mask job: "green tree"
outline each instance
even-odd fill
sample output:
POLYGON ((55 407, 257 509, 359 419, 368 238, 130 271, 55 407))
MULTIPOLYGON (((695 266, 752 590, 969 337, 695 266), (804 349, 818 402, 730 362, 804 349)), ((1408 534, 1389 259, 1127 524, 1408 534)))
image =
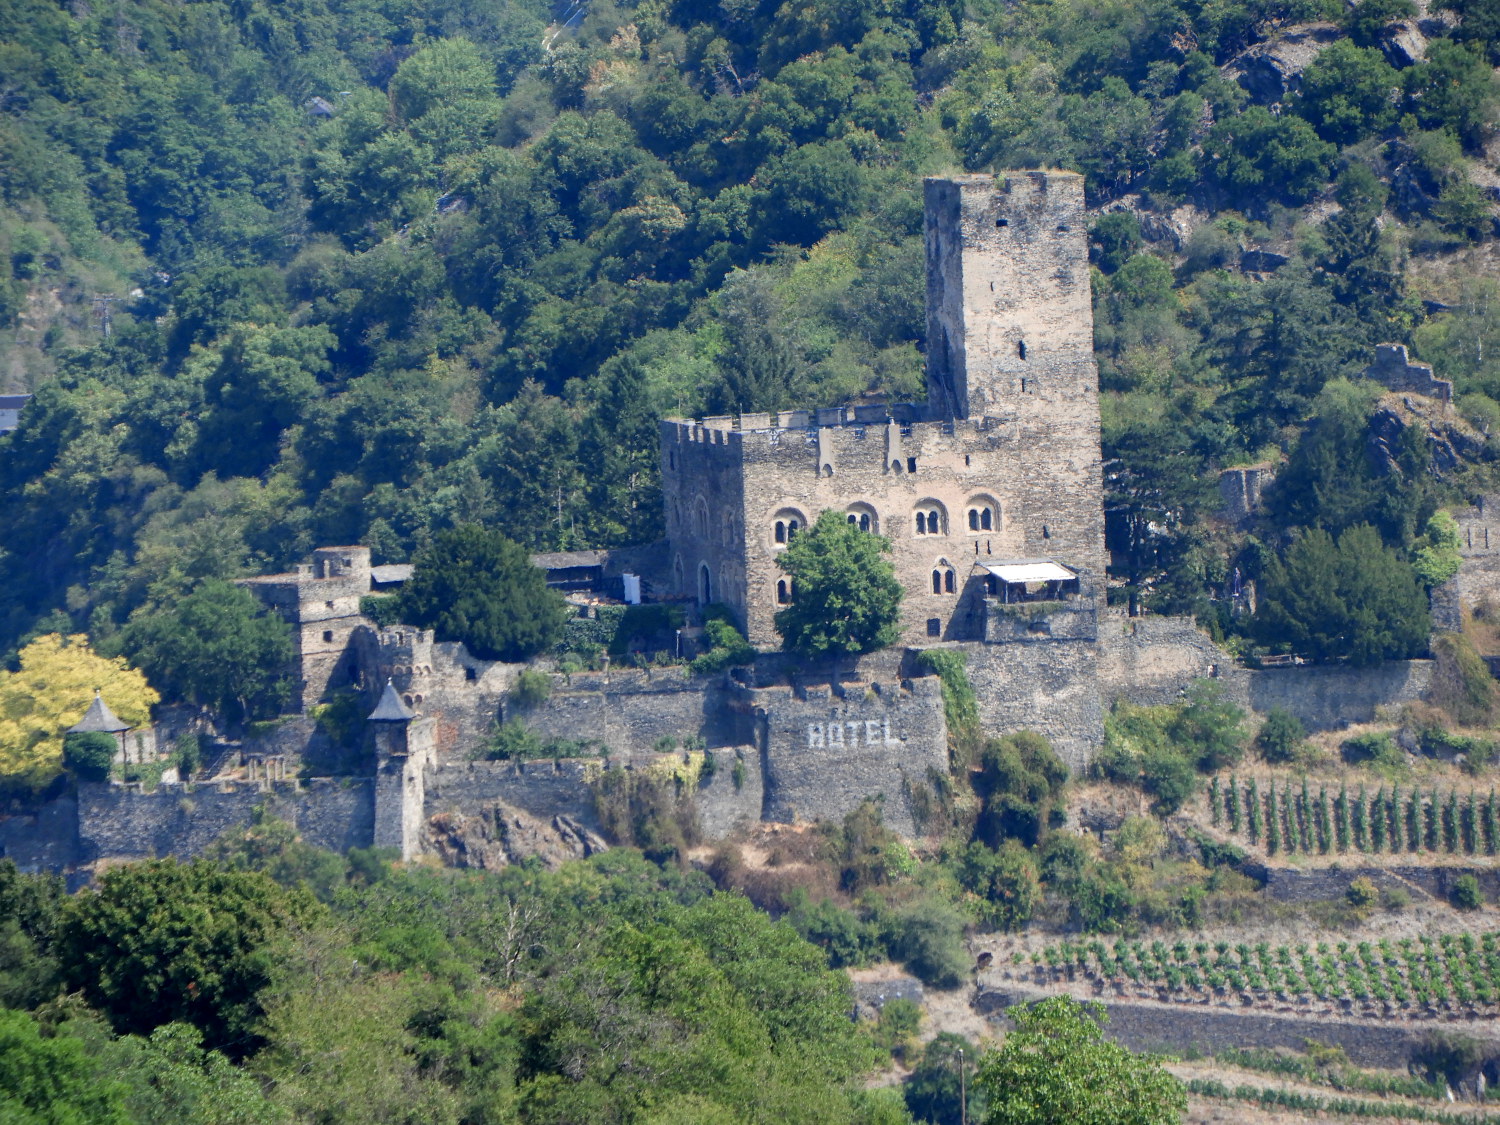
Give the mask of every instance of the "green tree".
POLYGON ((1357 666, 1418 655, 1425 650, 1431 625, 1427 599, 1410 565, 1384 544, 1373 527, 1362 525, 1346 530, 1337 541, 1320 529, 1304 530, 1279 559, 1271 556, 1265 568, 1255 622, 1256 633, 1262 640, 1325 662, 1346 661, 1357 666))
POLYGON ((400 595, 402 617, 412 624, 435 629, 440 638, 461 641, 480 659, 520 661, 552 645, 560 634, 566 612, 562 597, 547 587, 543 572, 533 565, 524 548, 495 531, 471 525, 441 531, 415 559, 413 573, 400 595))
POLYGON ((180 1020, 197 1026, 210 1046, 243 1055, 252 1047, 260 1014, 259 993, 269 980, 274 939, 290 925, 313 918, 316 906, 306 893, 284 891, 260 872, 226 871, 206 861, 180 864, 170 858, 113 869, 101 876, 98 887, 68 901, 57 930, 56 947, 65 980, 105 1014, 121 1033, 147 1034, 162 1024, 180 1020))
POLYGON ((1026 731, 988 742, 979 755, 978 770, 971 779, 982 806, 974 830, 974 838, 997 850, 1006 839, 1014 839, 1028 847, 1036 845, 1048 828, 1062 820, 1062 793, 1070 772, 1045 738, 1034 732, 1026 731))
POLYGON ((1294 203, 1303 201, 1324 182, 1336 153, 1335 147, 1321 140, 1307 122, 1293 115, 1274 116, 1265 107, 1255 106, 1212 127, 1203 143, 1204 172, 1232 201, 1269 195, 1294 203))
POLYGON ((22 1125, 126 1125, 134 1119, 126 1112, 123 1085, 88 1057, 83 1041, 65 1033, 44 1037, 32 1014, 0 1009, 0 1119, 22 1125))
POLYGON ((1180 1122, 1187 1106, 1186 1091, 1155 1056, 1138 1056, 1103 1038, 1101 1025, 1108 1018, 1101 1005, 1059 996, 1006 1010, 1014 1026, 999 1049, 984 1056, 974 1080, 990 1099, 983 1125, 1169 1125, 1180 1122))
POLYGON ((215 578, 161 608, 146 608, 134 614, 121 634, 120 645, 170 696, 217 708, 232 717, 263 718, 275 715, 291 698, 290 667, 294 652, 290 626, 245 588, 215 578))
POLYGON ((1304 73, 1297 101, 1297 110, 1312 123, 1324 140, 1340 145, 1350 144, 1365 137, 1383 133, 1395 123, 1397 114, 1396 93, 1400 78, 1378 50, 1356 46, 1348 40, 1339 40, 1322 51, 1304 73))
POLYGON ((792 579, 792 604, 776 614, 775 623, 789 649, 809 658, 837 657, 868 652, 894 643, 899 635, 899 611, 902 592, 889 557, 891 545, 884 537, 861 531, 841 514, 827 509, 778 556, 777 564, 792 579))

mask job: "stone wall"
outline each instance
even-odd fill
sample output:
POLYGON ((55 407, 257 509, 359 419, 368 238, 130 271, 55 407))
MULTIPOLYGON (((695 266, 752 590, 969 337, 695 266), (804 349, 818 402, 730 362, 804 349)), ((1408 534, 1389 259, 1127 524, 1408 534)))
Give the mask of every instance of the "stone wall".
POLYGON ((79 834, 79 812, 77 800, 71 797, 62 797, 47 803, 32 811, 0 816, 0 856, 13 862, 21 871, 29 873, 64 873, 85 860, 79 834))
POLYGON ((1073 771, 1083 771, 1103 742, 1103 712, 1099 687, 1100 666, 1098 645, 1065 641, 1019 645, 961 645, 967 656, 967 673, 976 695, 984 734, 994 736, 1030 729, 1043 734, 1073 771))
POLYGON ((882 797, 886 825, 909 837, 917 832, 911 796, 915 787, 929 785, 929 771, 948 771, 947 735, 940 686, 935 676, 903 683, 807 685, 794 689, 765 689, 752 692, 764 773, 764 818, 785 823, 840 819, 869 797, 882 797))
POLYGON ((701 782, 695 799, 700 829, 705 838, 711 840, 721 839, 738 830, 751 827, 762 819, 764 800, 764 781, 761 755, 756 747, 748 746, 710 752, 714 759, 714 771, 701 782))
POLYGON ((552 676, 552 689, 546 701, 527 707, 503 704, 503 718, 517 720, 545 737, 603 743, 610 755, 629 757, 651 753, 660 739, 673 738, 680 744, 690 737, 701 738, 707 748, 747 744, 753 736, 748 714, 733 710, 733 694, 723 675, 687 678, 677 669, 647 673, 638 670, 552 676))
POLYGON ((566 759, 522 762, 469 762, 440 764, 426 771, 424 816, 427 820, 440 813, 457 813, 466 816, 480 816, 502 802, 544 819, 560 815, 570 817, 594 831, 599 827, 588 778, 604 764, 596 759, 566 759))
POLYGON ((1363 371, 1363 375, 1396 392, 1406 392, 1434 398, 1444 403, 1451 403, 1453 394, 1452 381, 1435 378, 1431 364, 1410 362, 1407 346, 1398 344, 1381 344, 1375 348, 1375 361, 1363 371))
POLYGON ((1100 630, 1100 690, 1107 706, 1118 697, 1139 705, 1174 704, 1196 678, 1223 678, 1231 695, 1248 697, 1244 673, 1189 616, 1151 616, 1129 617, 1111 612, 1102 619, 1100 630))
POLYGON ((224 783, 194 786, 162 786, 148 794, 133 786, 80 783, 78 797, 78 833, 84 861, 135 859, 171 855, 187 859, 197 855, 226 830, 251 823, 257 809, 262 806, 275 816, 293 824, 307 843, 339 852, 371 844, 374 837, 374 799, 370 779, 319 779, 255 784, 224 783))
MULTIPOLYGON (((1209 1055, 1233 1048, 1250 1047, 1304 1049, 1306 1040, 1343 1047, 1355 1065, 1388 1069, 1405 1069, 1431 1025, 1359 1022, 1336 1016, 1327 1019, 1241 1011, 1210 1005, 1165 1004, 1155 1005, 1103 1000, 1109 1019, 1105 1029, 1108 1037, 1134 1051, 1200 1052, 1209 1055)), ((973 1004, 979 1013, 1001 1020, 1006 1006, 1042 998, 1042 994, 1019 990, 980 989, 973 1004)))
POLYGON ((1307 666, 1252 670, 1246 678, 1246 704, 1260 715, 1279 707, 1293 714, 1310 730, 1328 730, 1375 720, 1377 709, 1420 699, 1430 685, 1433 663, 1429 660, 1393 661, 1365 668, 1338 666, 1307 666))

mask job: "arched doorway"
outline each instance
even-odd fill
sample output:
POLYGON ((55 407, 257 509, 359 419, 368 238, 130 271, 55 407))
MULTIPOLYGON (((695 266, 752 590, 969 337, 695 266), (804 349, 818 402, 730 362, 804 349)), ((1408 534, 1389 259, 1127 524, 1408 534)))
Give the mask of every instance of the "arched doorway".
POLYGON ((709 567, 705 564, 700 564, 699 581, 699 603, 705 606, 712 603, 712 585, 709 567))

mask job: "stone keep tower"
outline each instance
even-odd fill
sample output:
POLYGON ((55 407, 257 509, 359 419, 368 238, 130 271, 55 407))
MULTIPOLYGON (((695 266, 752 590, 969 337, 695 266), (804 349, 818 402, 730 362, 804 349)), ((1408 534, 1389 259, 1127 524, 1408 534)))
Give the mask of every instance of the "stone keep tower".
POLYGON ((928 335, 926 372, 930 416, 947 420, 986 416, 1061 422, 1059 408, 1076 407, 1080 436, 1097 440, 1097 375, 1093 351, 1091 296, 1082 177, 1072 173, 1030 171, 928 179, 925 185, 928 335))
MULTIPOLYGON (((829 509, 890 540, 896 574, 904 589, 901 629, 905 643, 1013 639, 1015 628, 992 628, 991 602, 1072 600, 1081 612, 1063 632, 1027 627, 1024 635, 1092 642, 1105 585, 1100 427, 1081 177, 1070 173, 1029 171, 927 180, 928 403, 803 409, 662 423, 662 485, 674 593, 704 603, 721 601, 739 615, 753 644, 775 645, 774 615, 796 595, 775 561, 796 535, 829 509)), ((1020 608, 1001 611, 1018 620, 1032 620, 1020 608)))

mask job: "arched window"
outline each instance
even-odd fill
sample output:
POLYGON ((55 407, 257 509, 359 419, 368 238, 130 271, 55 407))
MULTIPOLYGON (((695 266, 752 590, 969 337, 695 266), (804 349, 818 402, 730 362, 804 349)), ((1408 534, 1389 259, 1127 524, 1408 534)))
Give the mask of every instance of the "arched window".
POLYGON ((788 507, 775 512, 772 518, 772 537, 774 545, 780 547, 789 544, 798 532, 806 526, 806 518, 798 509, 788 507))
POLYGON ((934 569, 931 574, 932 590, 934 594, 942 594, 942 571, 938 569, 934 569))
POLYGON ((778 581, 777 586, 777 604, 785 606, 791 603, 790 589, 789 582, 784 579, 778 581))
POLYGON ((856 503, 849 506, 846 517, 849 524, 856 527, 865 532, 878 532, 879 528, 878 516, 872 506, 864 503, 856 503))
POLYGON ((956 584, 954 569, 946 558, 937 561, 931 573, 932 593, 936 595, 951 594, 955 593, 956 584))
POLYGON ((916 509, 915 516, 916 534, 920 536, 945 534, 946 514, 939 502, 930 500, 920 502, 916 509))
POLYGON ((709 567, 705 564, 700 564, 699 577, 699 602, 703 605, 711 605, 713 591, 709 567))
POLYGON ((694 510, 694 531, 700 540, 707 539, 709 525, 707 501, 700 495, 695 501, 694 510))
POLYGON ((999 504, 993 497, 986 495, 971 497, 967 505, 967 525, 970 533, 980 533, 999 530, 999 504))
POLYGON ((955 592, 955 572, 951 569, 944 571, 944 584, 946 593, 951 594, 955 592))

